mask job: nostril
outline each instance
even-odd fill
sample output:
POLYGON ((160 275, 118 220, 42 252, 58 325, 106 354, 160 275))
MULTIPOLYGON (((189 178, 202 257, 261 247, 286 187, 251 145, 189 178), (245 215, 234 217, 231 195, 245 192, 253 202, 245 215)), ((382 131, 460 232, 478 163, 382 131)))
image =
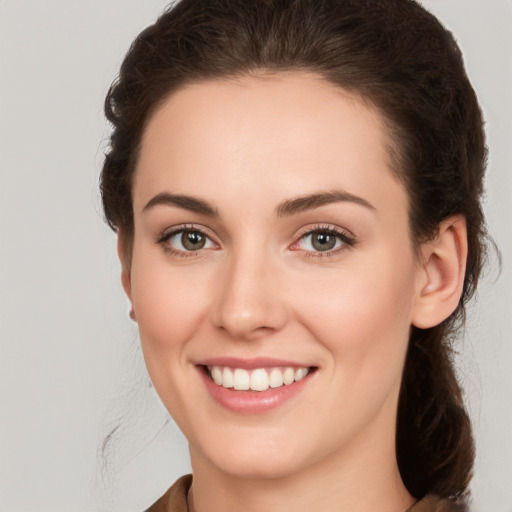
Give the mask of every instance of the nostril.
POLYGON ((217 327, 220 331, 224 333, 231 339, 239 341, 250 341, 266 337, 271 335, 278 330, 272 327, 261 325, 263 326, 254 326, 247 322, 237 322, 222 324, 218 324, 217 327))

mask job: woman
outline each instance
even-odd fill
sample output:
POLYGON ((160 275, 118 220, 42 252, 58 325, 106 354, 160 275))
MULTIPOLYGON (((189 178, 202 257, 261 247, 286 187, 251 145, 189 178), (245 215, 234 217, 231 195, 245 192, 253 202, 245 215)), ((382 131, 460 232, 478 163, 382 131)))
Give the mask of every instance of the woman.
POLYGON ((150 510, 302 510, 399 511, 456 510, 463 505, 474 459, 471 428, 451 361, 450 343, 476 285, 485 253, 485 228, 480 202, 486 155, 481 113, 453 37, 413 0, 259 0, 183 0, 137 37, 106 100, 106 114, 114 127, 101 181, 106 220, 117 231, 123 286, 132 304, 131 316, 138 324, 145 361, 156 391, 189 442, 193 476, 180 479, 150 510))

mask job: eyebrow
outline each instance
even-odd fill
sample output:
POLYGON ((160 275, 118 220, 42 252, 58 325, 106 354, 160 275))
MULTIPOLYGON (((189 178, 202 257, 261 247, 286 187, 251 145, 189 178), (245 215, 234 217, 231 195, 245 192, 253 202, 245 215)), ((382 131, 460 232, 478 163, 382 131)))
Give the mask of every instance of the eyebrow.
POLYGON ((142 212, 148 211, 158 206, 176 206, 199 214, 211 217, 219 217, 219 212, 215 207, 206 201, 187 195, 179 195, 163 192, 153 197, 143 208, 142 212))
POLYGON ((374 206, 366 200, 360 197, 347 192, 334 190, 335 191, 329 191, 305 195, 300 197, 284 201, 276 209, 277 217, 283 217, 293 215, 304 211, 317 208, 329 204, 341 202, 347 202, 356 204, 372 210, 376 210, 374 206))
MULTIPOLYGON (((374 206, 366 200, 360 197, 344 191, 335 191, 337 190, 310 194, 287 200, 278 205, 276 209, 276 213, 278 217, 284 217, 292 215, 329 204, 341 202, 347 202, 357 204, 372 210, 376 210, 374 206)), ((192 196, 162 192, 152 198, 144 207, 142 211, 146 212, 158 206, 176 206, 203 215, 210 217, 220 217, 218 209, 207 201, 192 196)))

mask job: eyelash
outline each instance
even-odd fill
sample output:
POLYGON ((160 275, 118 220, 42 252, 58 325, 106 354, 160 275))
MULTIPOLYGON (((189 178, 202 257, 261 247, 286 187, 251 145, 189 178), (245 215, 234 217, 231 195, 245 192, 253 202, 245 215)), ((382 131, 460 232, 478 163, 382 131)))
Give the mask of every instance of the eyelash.
MULTIPOLYGON (((327 225, 318 225, 311 228, 307 228, 304 232, 300 234, 296 242, 291 246, 293 248, 308 237, 320 233, 330 235, 336 237, 342 244, 338 247, 330 250, 322 251, 318 251, 304 250, 304 256, 310 258, 324 258, 333 256, 343 251, 353 248, 357 243, 355 238, 344 230, 327 225)), ((300 249, 292 249, 294 250, 302 250, 300 249)))
MULTIPOLYGON (((357 243, 354 237, 343 230, 326 225, 319 225, 308 229, 298 235, 297 240, 289 247, 293 250, 302 251, 305 257, 312 258, 322 258, 332 256, 340 252, 354 247, 357 243), (308 237, 320 233, 330 235, 335 237, 341 242, 340 246, 333 249, 324 251, 304 250, 296 247, 302 241, 308 237)), ((175 236, 186 232, 193 233, 197 233, 207 238, 211 243, 216 244, 208 234, 204 228, 190 224, 175 227, 164 231, 157 236, 156 243, 162 246, 166 252, 181 258, 195 257, 200 256, 203 249, 195 250, 185 250, 177 249, 169 244, 169 240, 175 236)))
POLYGON ((196 257, 200 255, 201 249, 195 251, 191 250, 191 251, 177 249, 168 243, 174 236, 188 232, 191 233, 196 233, 200 234, 213 243, 212 237, 208 235, 204 228, 190 224, 179 226, 166 230, 157 236, 156 243, 162 246, 166 252, 181 258, 196 257))

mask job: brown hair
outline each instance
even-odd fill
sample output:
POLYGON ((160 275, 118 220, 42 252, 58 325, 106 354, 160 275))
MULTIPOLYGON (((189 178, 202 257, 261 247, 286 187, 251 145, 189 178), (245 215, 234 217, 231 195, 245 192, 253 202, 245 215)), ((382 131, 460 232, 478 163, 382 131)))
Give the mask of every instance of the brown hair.
POLYGON ((454 336, 463 318, 466 303, 475 289, 485 255, 486 232, 480 201, 486 158, 482 116, 473 90, 466 75, 460 51, 452 36, 436 18, 412 0, 183 0, 167 10, 154 24, 143 31, 133 43, 122 65, 119 77, 108 93, 105 104, 106 115, 113 126, 110 149, 106 155, 101 178, 101 188, 106 219, 113 229, 122 228, 127 241, 126 250, 130 254, 134 228, 131 189, 142 133, 153 112, 174 91, 188 83, 209 79, 230 77, 261 71, 303 70, 316 73, 328 82, 357 94, 377 107, 387 121, 394 144, 391 150, 399 177, 409 193, 411 239, 417 245, 435 236, 441 221, 456 213, 466 217, 469 249, 463 293, 456 311, 443 323, 430 329, 412 328, 398 408, 396 451, 402 478, 410 493, 419 498, 430 492, 444 497, 460 495, 466 491, 472 472, 474 452, 470 421, 464 406, 452 359, 454 336))

